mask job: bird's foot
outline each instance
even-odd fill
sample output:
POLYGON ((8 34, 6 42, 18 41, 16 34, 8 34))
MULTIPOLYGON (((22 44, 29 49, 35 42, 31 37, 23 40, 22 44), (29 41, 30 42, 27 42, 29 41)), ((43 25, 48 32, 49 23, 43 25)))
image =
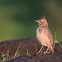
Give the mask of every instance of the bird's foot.
POLYGON ((43 53, 47 53, 49 52, 45 52, 43 53))
POLYGON ((35 54, 37 54, 41 53, 39 52, 37 53, 35 54))

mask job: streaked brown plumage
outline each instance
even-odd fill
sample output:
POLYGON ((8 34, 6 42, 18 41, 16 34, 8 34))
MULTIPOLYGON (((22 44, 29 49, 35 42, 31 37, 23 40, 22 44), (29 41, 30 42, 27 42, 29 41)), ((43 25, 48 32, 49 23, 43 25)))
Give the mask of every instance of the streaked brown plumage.
POLYGON ((49 49, 49 53, 52 53, 50 52, 54 53, 54 46, 53 41, 53 37, 49 29, 48 28, 48 24, 45 18, 45 16, 41 18, 42 19, 36 20, 34 21, 38 22, 39 26, 36 31, 36 36, 38 40, 41 44, 42 46, 38 53, 40 53, 41 49, 42 51, 43 46, 47 46, 47 48, 46 52, 43 53, 47 53, 49 49))

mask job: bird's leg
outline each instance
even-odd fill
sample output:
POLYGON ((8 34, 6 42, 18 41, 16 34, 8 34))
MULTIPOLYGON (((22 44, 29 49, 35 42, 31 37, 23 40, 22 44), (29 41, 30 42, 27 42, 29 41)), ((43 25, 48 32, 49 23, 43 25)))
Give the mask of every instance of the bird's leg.
POLYGON ((49 53, 52 53, 50 51, 49 49, 49 53))
POLYGON ((48 53, 49 47, 49 45, 46 51, 46 52, 43 53, 48 53))
POLYGON ((41 51, 43 47, 42 45, 38 53, 37 53, 38 55, 41 51))

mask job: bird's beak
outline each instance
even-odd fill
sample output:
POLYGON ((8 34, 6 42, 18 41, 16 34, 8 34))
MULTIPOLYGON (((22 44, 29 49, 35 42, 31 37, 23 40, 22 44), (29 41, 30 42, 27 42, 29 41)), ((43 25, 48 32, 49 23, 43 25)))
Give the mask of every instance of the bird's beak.
POLYGON ((40 22, 37 20, 35 20, 35 22, 40 22))

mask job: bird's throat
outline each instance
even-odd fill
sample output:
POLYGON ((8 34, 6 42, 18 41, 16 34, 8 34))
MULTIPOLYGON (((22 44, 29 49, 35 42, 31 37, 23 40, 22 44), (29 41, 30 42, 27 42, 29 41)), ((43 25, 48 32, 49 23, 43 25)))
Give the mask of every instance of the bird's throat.
POLYGON ((44 28, 39 26, 39 32, 41 32, 44 28))

